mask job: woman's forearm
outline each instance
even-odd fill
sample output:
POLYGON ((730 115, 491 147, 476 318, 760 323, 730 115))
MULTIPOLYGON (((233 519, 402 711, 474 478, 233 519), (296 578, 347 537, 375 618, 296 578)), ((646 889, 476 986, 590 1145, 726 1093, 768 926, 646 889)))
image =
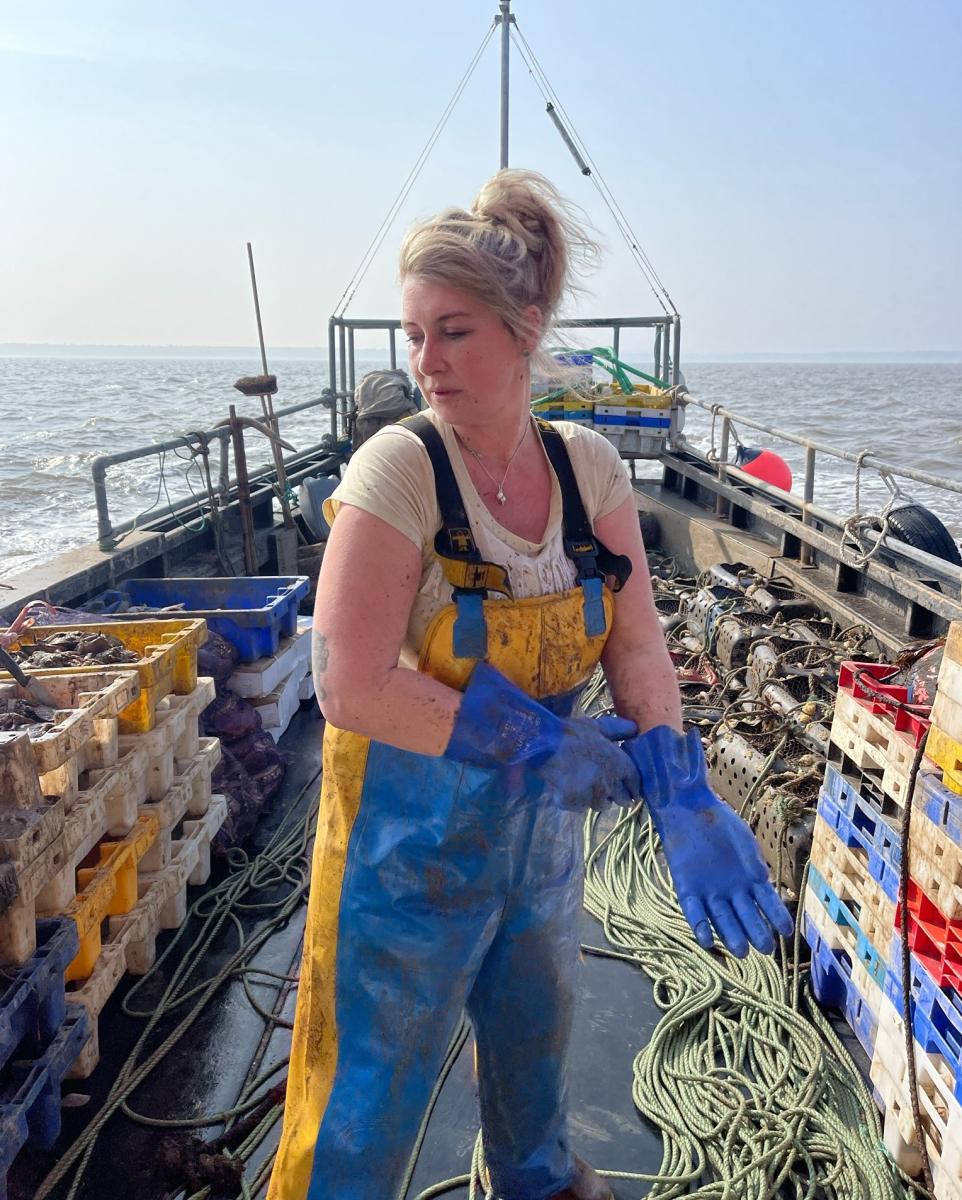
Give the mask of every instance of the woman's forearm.
POLYGON ((433 756, 440 756, 449 742, 456 714, 462 698, 459 692, 416 670, 397 666, 375 679, 339 678, 330 666, 325 635, 315 629, 313 639, 312 670, 317 698, 324 717, 337 727, 359 733, 402 749, 433 756))
POLYGON ((635 721, 642 732, 659 725, 668 725, 680 732, 682 728, 681 700, 676 675, 666 648, 662 641, 649 649, 620 648, 616 645, 607 647, 602 662, 617 713, 635 721))

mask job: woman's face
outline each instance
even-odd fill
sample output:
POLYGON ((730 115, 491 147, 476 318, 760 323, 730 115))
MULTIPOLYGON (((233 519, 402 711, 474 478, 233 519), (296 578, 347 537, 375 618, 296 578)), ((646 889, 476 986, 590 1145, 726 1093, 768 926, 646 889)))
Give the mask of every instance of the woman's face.
POLYGON ((407 276, 402 287, 402 327, 408 339, 409 366, 427 403, 443 420, 453 425, 483 425, 498 422, 521 406, 527 408, 529 384, 527 361, 522 347, 497 314, 476 299, 440 281, 418 276, 407 276))

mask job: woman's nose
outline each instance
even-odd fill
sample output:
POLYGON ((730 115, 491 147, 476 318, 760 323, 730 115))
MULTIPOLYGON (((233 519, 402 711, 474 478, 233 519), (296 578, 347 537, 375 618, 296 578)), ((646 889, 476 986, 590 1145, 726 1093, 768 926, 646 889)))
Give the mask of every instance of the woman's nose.
POLYGON ((425 336, 420 349, 419 358, 419 364, 420 373, 425 376, 434 374, 444 366, 442 347, 439 339, 429 336, 425 336))

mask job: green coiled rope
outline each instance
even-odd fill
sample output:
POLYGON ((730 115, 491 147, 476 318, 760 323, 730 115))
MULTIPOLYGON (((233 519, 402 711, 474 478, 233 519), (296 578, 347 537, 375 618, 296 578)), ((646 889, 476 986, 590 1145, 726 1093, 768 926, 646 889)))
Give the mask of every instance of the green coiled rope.
POLYGON ((623 813, 609 831, 603 832, 594 813, 586 821, 585 907, 601 922, 611 948, 585 949, 632 962, 654 981, 654 1001, 665 1013, 633 1065, 633 1099, 638 1111, 661 1129, 665 1150, 657 1176, 607 1173, 613 1177, 652 1182, 648 1194, 661 1200, 691 1194, 710 1200, 767 1200, 771 1197, 793 1197, 797 1200, 900 1200, 914 1188, 885 1153, 878 1111, 855 1066, 814 1002, 775 958, 754 952, 741 961, 720 948, 706 952, 697 945, 677 904, 668 875, 659 859, 657 835, 641 807, 623 813), (792 1001, 804 995, 807 1014, 792 1001))

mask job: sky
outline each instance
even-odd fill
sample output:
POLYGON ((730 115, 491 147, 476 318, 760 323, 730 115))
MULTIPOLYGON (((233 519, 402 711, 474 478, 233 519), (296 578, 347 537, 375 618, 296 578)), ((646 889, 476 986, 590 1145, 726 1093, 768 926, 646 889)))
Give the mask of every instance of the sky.
MULTIPOLYGON (((256 340, 244 243, 254 243, 267 347, 326 345, 327 320, 492 21, 496 0, 368 0, 358 3, 165 0, 163 6, 105 0, 0 2, 0 343, 251 345, 256 340)), ((518 24, 683 317, 684 345, 695 353, 962 351, 962 0, 733 0, 676 0, 514 0, 518 24)), ((405 226, 451 204, 467 204, 498 163, 498 52, 493 40, 348 310, 354 316, 397 316, 396 253, 405 226)), ((581 175, 545 114, 543 98, 517 54, 512 61, 511 165, 538 169, 585 209, 606 251, 578 313, 650 315, 660 310, 590 181, 581 175)))

